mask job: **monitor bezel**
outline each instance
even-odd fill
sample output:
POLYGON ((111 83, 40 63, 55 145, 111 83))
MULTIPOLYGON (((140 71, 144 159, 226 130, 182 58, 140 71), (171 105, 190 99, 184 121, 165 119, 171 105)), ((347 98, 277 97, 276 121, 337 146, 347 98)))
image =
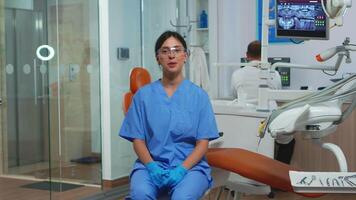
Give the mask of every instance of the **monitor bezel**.
MULTIPOLYGON (((296 33, 300 33, 301 34, 290 35, 292 34, 286 35, 281 35, 279 34, 280 30, 278 28, 278 5, 280 0, 275 0, 274 4, 275 6, 275 37, 278 38, 289 38, 293 39, 312 40, 329 40, 329 32, 330 34, 329 21, 330 21, 324 11, 325 17, 326 26, 325 33, 325 37, 323 36, 313 36, 313 33, 315 33, 315 32, 311 32, 311 34, 309 37, 306 33, 310 32, 308 31, 300 31, 296 33)), ((321 4, 321 0, 317 0, 320 4, 321 4)), ((292 31, 287 31, 290 32, 292 31)))

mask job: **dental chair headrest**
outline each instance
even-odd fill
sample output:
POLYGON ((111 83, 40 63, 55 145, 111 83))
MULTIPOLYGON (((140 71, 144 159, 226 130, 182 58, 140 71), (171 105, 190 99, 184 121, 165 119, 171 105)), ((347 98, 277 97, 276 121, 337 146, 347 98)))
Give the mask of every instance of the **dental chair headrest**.
POLYGON ((134 94, 136 93, 138 89, 147 84, 151 82, 151 78, 149 72, 144 68, 140 67, 136 67, 132 69, 130 73, 130 91, 134 94))
POLYGON ((130 80, 130 91, 126 93, 123 95, 122 108, 124 112, 125 116, 127 113, 132 101, 132 99, 134 95, 137 91, 138 89, 151 82, 151 78, 149 73, 145 68, 139 67, 134 67, 130 72, 129 76, 130 80))

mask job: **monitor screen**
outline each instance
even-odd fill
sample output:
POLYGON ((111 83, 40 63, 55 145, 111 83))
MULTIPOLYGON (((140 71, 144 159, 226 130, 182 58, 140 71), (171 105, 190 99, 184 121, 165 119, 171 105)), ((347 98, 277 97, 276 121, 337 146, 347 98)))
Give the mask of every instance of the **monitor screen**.
MULTIPOLYGON (((288 67, 277 67, 276 70, 280 74, 281 78, 281 83, 282 87, 289 87, 290 85, 290 68, 288 67)), ((290 63, 290 58, 288 57, 270 57, 269 56, 268 61, 271 65, 277 62, 290 63)), ((248 61, 246 57, 241 57, 240 60, 241 63, 248 63, 248 61)), ((242 69, 245 66, 241 66, 242 69)))
MULTIPOLYGON (((277 67, 276 69, 279 73, 281 77, 281 83, 282 87, 289 87, 290 85, 290 68, 288 67, 277 67)), ((272 64, 271 65, 277 62, 290 63, 290 58, 288 57, 270 57, 269 59, 268 57, 268 62, 272 64)))
POLYGON ((276 37, 300 38, 303 39, 328 39, 329 34, 328 19, 322 8, 321 0, 276 0, 276 37))

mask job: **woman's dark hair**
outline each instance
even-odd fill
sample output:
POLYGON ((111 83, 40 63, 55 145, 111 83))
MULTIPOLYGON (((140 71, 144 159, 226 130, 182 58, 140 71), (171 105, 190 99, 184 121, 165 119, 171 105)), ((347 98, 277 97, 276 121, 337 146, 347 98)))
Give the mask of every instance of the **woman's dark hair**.
POLYGON ((159 49, 160 49, 163 44, 168 38, 173 37, 179 41, 183 46, 185 51, 187 51, 187 45, 184 39, 178 32, 172 31, 166 31, 160 35, 156 42, 155 46, 155 50, 156 56, 159 49))

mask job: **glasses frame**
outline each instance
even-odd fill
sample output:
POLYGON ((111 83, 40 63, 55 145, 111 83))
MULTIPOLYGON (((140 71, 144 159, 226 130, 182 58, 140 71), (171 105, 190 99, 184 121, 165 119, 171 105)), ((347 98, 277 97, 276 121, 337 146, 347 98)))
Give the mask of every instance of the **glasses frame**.
POLYGON ((171 56, 169 55, 177 56, 182 54, 183 53, 187 53, 187 50, 182 46, 177 46, 173 47, 165 47, 161 48, 157 51, 157 55, 166 56, 171 56))

